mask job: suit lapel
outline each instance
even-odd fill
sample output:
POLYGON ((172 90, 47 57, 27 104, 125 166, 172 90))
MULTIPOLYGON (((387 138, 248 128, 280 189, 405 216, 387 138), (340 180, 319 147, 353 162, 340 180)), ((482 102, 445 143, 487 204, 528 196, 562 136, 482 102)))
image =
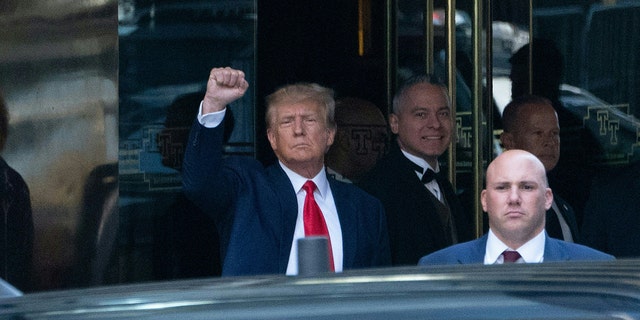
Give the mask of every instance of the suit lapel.
POLYGON ((554 195, 554 200, 556 204, 560 211, 560 213, 569 227, 574 242, 581 242, 581 239, 579 239, 578 225, 576 219, 575 214, 573 210, 569 204, 563 199, 555 194, 554 195))
POLYGON ((271 179, 273 191, 275 193, 282 210, 278 210, 282 213, 280 226, 282 227, 279 237, 280 241, 280 250, 278 260, 279 269, 282 273, 286 272, 288 261, 290 256, 298 211, 296 192, 293 188, 290 181, 278 163, 267 167, 267 173, 271 179))
MULTIPOLYGON (((406 200, 411 202, 416 203, 421 210, 421 214, 426 216, 424 220, 429 221, 440 221, 440 217, 438 213, 436 205, 442 204, 425 186, 418 178, 414 170, 415 164, 403 155, 399 147, 394 150, 393 156, 395 157, 394 161, 397 165, 397 175, 402 178, 402 183, 406 191, 405 195, 413 197, 406 200)), ((450 235, 446 235, 442 229, 440 223, 427 223, 425 232, 432 235, 430 238, 434 240, 434 246, 442 248, 450 245, 451 243, 445 240, 450 238, 450 235)), ((444 197, 448 197, 447 193, 443 188, 442 183, 438 182, 444 197)), ((451 207, 449 205, 449 209, 452 215, 451 207)))
POLYGON ((422 192, 429 192, 418 178, 414 169, 415 164, 405 157, 401 150, 398 147, 393 155, 395 158, 395 163, 399 164, 397 167, 397 174, 404 180, 406 184, 416 191, 419 190, 422 192))
POLYGON ((333 179, 328 177, 329 184, 332 191, 337 212, 339 219, 343 242, 343 268, 348 269, 354 265, 354 257, 356 256, 358 232, 357 211, 342 189, 342 186, 333 179))
POLYGON ((569 255, 560 244, 561 240, 557 240, 552 238, 545 234, 545 243, 544 258, 544 262, 560 261, 564 261, 569 260, 569 255))
POLYGON ((458 259, 458 262, 462 264, 471 264, 484 263, 484 258, 486 249, 486 245, 488 237, 488 234, 485 234, 484 236, 470 243, 471 249, 469 253, 465 255, 461 255, 458 259))

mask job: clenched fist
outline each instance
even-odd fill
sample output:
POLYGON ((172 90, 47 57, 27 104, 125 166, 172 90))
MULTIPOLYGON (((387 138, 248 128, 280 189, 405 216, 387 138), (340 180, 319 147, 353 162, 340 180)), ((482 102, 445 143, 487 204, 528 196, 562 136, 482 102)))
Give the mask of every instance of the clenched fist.
POLYGON ((244 71, 234 69, 227 67, 222 68, 213 68, 210 72, 205 96, 203 102, 203 114, 219 111, 224 109, 230 103, 242 97, 245 93, 249 86, 248 82, 246 81, 244 71))

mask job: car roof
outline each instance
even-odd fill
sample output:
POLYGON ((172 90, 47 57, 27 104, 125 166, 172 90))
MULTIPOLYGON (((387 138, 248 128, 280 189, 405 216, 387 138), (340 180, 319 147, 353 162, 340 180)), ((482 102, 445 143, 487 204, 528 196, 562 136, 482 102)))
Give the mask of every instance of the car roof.
POLYGON ((270 276, 214 278, 113 286, 37 293, 1 300, 0 318, 23 319, 175 319, 179 318, 200 319, 474 319, 599 319, 607 318, 634 319, 640 318, 640 259, 628 259, 609 262, 574 262, 503 265, 472 265, 387 268, 351 271, 310 277, 270 276))

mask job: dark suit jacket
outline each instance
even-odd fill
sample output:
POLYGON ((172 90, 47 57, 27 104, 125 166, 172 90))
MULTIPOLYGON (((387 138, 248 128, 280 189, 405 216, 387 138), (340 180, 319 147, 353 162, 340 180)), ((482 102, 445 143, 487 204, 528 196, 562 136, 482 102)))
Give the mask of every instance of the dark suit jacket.
POLYGON ((7 164, 4 159, 0 156, 0 209, 0 249, 0 277, 22 291, 29 290, 31 274, 34 238, 34 228, 30 198, 30 192, 28 186, 20 174, 7 164))
MULTIPOLYGON (((222 275, 247 275, 277 273, 285 274, 288 263, 298 211, 296 193, 286 174, 277 163, 265 169, 257 160, 246 157, 222 158, 222 126, 209 129, 199 124, 196 119, 192 127, 183 165, 183 184, 185 194, 196 204, 213 217, 219 229, 223 259, 222 275)), ((349 269, 389 265, 390 261, 387 229, 383 208, 379 201, 352 185, 329 179, 340 222, 343 240, 343 269, 349 269)))
MULTIPOLYGON (((398 145, 394 144, 388 154, 369 172, 356 184, 382 201, 387 217, 393 265, 415 265, 422 256, 453 244, 448 239, 442 228, 436 207, 432 201, 430 192, 418 178, 414 170, 414 164, 402 154, 398 145)), ((449 181, 445 179, 439 179, 440 187, 446 198, 454 220, 458 238, 458 242, 468 241, 474 237, 472 216, 464 210, 449 181)))
MULTIPOLYGON (((577 222, 575 213, 572 206, 554 192, 554 200, 560 211, 560 213, 568 225, 573 238, 573 242, 578 243, 582 243, 582 241, 579 230, 577 222)), ((564 238, 560 230, 556 233, 550 224, 551 224, 553 220, 557 224, 557 228, 560 228, 556 213, 554 212, 553 207, 546 211, 546 230, 549 236, 558 239, 563 240, 564 238)))
MULTIPOLYGON (((484 259, 488 234, 475 240, 455 245, 430 254, 420 259, 419 265, 469 264, 480 264, 484 263, 484 259)), ((613 256, 604 253, 588 247, 581 245, 551 238, 545 234, 544 262, 580 260, 615 260, 613 256)))

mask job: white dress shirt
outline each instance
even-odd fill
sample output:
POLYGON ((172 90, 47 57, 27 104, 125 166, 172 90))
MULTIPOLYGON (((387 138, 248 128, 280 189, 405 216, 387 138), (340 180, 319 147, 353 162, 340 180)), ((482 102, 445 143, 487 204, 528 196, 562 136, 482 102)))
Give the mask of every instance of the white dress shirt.
MULTIPOLYGON (((329 234, 333 256, 335 273, 343 271, 343 258, 342 235, 339 219, 333 197, 324 168, 312 179, 317 187, 314 193, 314 197, 324 216, 329 234)), ((306 192, 302 187, 308 179, 294 172, 279 162, 279 163, 289 178, 296 192, 298 207, 298 212, 290 255, 286 273, 288 275, 297 275, 298 271, 298 263, 297 240, 305 236, 304 231, 303 210, 306 192)))
MULTIPOLYGON (((430 169, 437 173, 440 171, 439 164, 436 168, 432 168, 425 160, 421 158, 408 153, 403 150, 401 150, 404 155, 412 162, 417 165, 424 169, 422 173, 416 172, 419 179, 422 179, 423 173, 430 169)), ((424 185, 438 200, 443 201, 442 194, 439 185, 435 179, 424 185)))
POLYGON ((488 236, 485 253, 484 264, 503 264, 503 257, 502 255, 503 251, 508 250, 518 251, 521 257, 516 263, 543 263, 545 242, 545 232, 544 230, 519 248, 510 248, 500 240, 497 237, 490 228, 488 236))
POLYGON ((555 200, 552 203, 552 208, 556 215, 558 219, 559 223, 563 236, 563 240, 566 241, 570 242, 574 242, 571 232, 571 231, 558 206, 555 200))
POLYGON ((343 182, 353 184, 353 181, 343 176, 343 175, 329 167, 326 167, 327 172, 329 176, 331 176, 335 179, 343 182))

